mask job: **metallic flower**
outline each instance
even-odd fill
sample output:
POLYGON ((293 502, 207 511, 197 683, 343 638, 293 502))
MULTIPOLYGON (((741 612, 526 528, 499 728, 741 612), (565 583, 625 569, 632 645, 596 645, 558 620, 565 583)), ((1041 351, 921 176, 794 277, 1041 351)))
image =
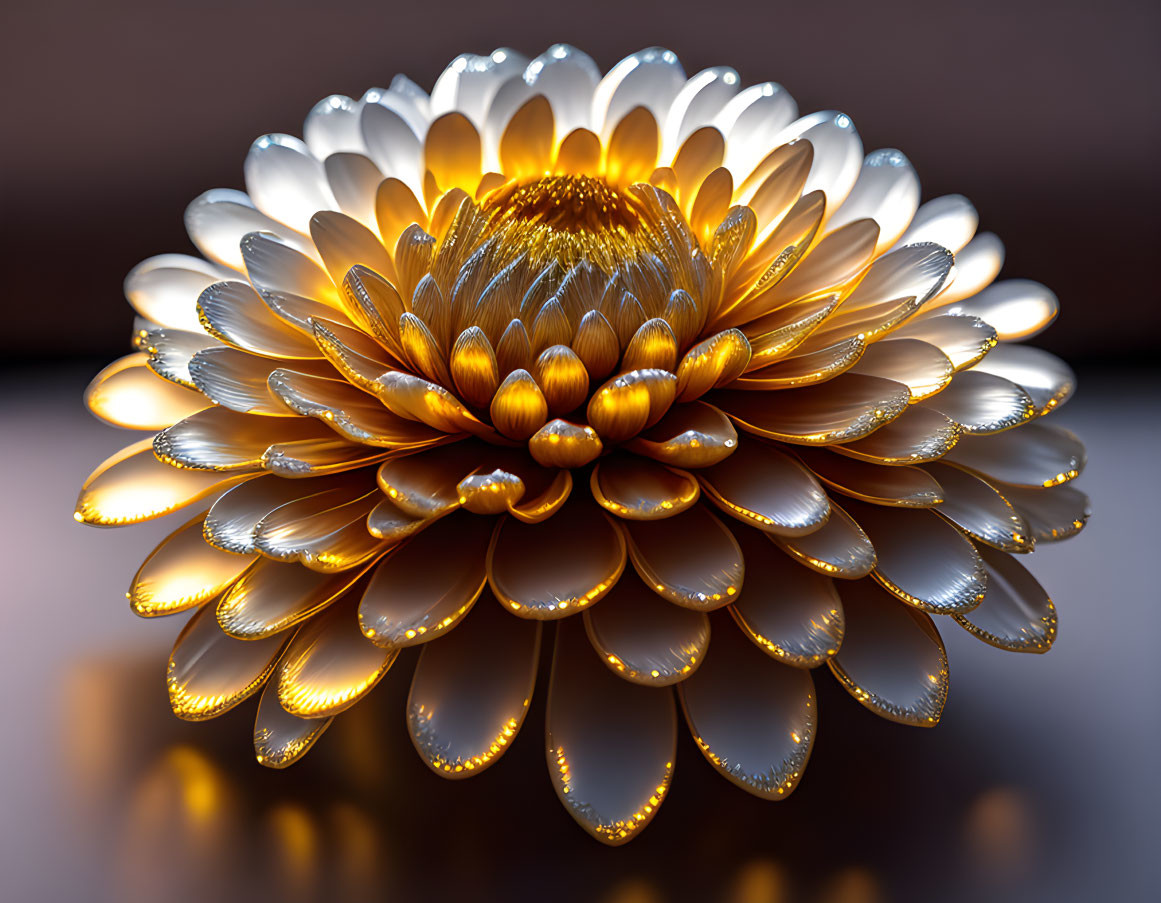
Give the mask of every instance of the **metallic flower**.
POLYGON ((948 689, 947 659, 934 614, 1005 650, 1045 652, 1057 631, 1053 603, 1013 555, 1076 533, 1087 519, 1087 499, 1068 484, 1085 462, 1078 439, 1041 419, 1073 393, 1074 375, 1056 358, 1020 343, 1056 316, 1057 298, 1039 283, 994 280, 1004 251, 960 195, 919 203, 918 179, 904 154, 890 148, 866 155, 849 117, 831 110, 799 117, 793 100, 773 82, 742 89, 736 71, 714 67, 687 78, 673 53, 653 48, 626 58, 603 76, 587 55, 560 44, 531 61, 509 50, 455 59, 428 95, 403 76, 357 100, 332 95, 308 114, 304 137, 262 136, 245 159, 246 191, 211 190, 186 210, 188 234, 206 259, 174 254, 147 259, 127 276, 137 351, 103 370, 87 391, 91 411, 118 426, 159 432, 111 457, 85 482, 75 517, 92 525, 132 524, 189 506, 200 512, 148 555, 128 593, 134 612, 149 617, 193 610, 168 662, 169 697, 180 718, 206 720, 261 692, 253 741, 262 764, 288 766, 388 673, 401 647, 425 644, 412 679, 406 720, 417 751, 436 774, 463 778, 493 765, 518 733, 534 691, 545 621, 556 621, 545 738, 550 777, 569 814, 601 842, 622 844, 649 823, 671 786, 679 708, 705 758, 729 780, 761 798, 784 799, 802 778, 818 717, 811 669, 825 664, 857 701, 889 720, 928 727, 938 722, 948 689))

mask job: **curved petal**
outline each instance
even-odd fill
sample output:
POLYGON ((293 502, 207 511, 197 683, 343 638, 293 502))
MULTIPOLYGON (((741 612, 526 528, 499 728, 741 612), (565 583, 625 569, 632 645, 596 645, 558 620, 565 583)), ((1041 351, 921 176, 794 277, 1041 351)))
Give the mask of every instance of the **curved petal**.
POLYGON ((254 560, 254 555, 237 555, 222 551, 208 544, 202 534, 203 517, 199 515, 166 538, 150 553, 133 578, 128 594, 131 609, 140 616, 151 617, 176 613, 198 606, 231 585, 254 560))
POLYGON ((929 510, 912 510, 859 503, 852 500, 847 505, 847 510, 867 533, 876 550, 877 564, 872 576, 891 593, 911 606, 935 613, 948 614, 970 610, 981 602, 986 588, 986 573, 972 543, 955 528, 929 510))
POLYGON ((742 631, 768 655, 788 665, 801 668, 815 668, 837 653, 845 630, 842 606, 832 580, 801 564, 772 547, 767 537, 755 531, 741 529, 734 533, 745 554, 747 579, 744 590, 729 610, 742 631))
POLYGON ((486 583, 486 554, 495 523, 489 518, 463 513, 446 517, 399 545, 376 567, 359 607, 359 622, 364 635, 379 646, 400 648, 427 642, 441 636, 459 624, 475 604, 486 583))
POLYGON ((810 113, 787 126, 774 138, 774 145, 797 139, 809 141, 814 149, 814 157, 810 172, 802 189, 803 195, 819 189, 825 192, 828 211, 837 210, 853 188, 859 175, 863 159, 863 146, 851 120, 846 114, 832 110, 810 113))
POLYGON ((280 704, 291 714, 305 718, 326 718, 348 709, 371 691, 395 661, 397 649, 386 650, 371 643, 359 631, 356 611, 359 599, 359 592, 351 592, 342 600, 331 605, 325 613, 312 619, 296 633, 279 662, 276 678, 280 704))
POLYGON ((1004 378, 972 369, 959 373, 944 390, 922 402, 923 406, 942 412, 961 426, 966 432, 975 434, 999 432, 1019 425, 1035 416, 1035 406, 1029 395, 1019 386, 1004 378))
POLYGON ((227 347, 216 347, 201 350, 190 360, 188 367, 191 379, 197 388, 206 398, 223 407, 240 413, 284 417, 294 416, 294 412, 269 392, 267 381, 278 362, 227 347))
POLYGON ((229 471, 252 471, 260 469, 267 449, 276 444, 329 437, 330 431, 322 424, 303 418, 276 418, 238 413, 222 407, 214 407, 193 415, 157 434, 153 441, 154 452, 160 460, 173 466, 198 470, 229 471))
POLYGON ((800 563, 824 575, 844 579, 858 579, 869 575, 877 562, 875 550, 865 532, 841 507, 831 502, 831 515, 823 526, 812 533, 797 537, 788 537, 766 534, 770 539, 800 563))
POLYGON ((595 464, 590 476, 590 485, 594 499, 605 509, 622 518, 637 520, 652 520, 674 516, 696 504, 700 492, 698 483, 688 472, 676 470, 640 457, 625 455, 612 455, 603 458, 595 464))
POLYGON ((396 506, 413 517, 431 517, 449 512, 459 505, 458 484, 467 476, 483 466, 487 457, 486 446, 471 440, 427 451, 391 458, 382 464, 377 473, 377 480, 381 489, 396 506))
POLYGON ((601 77, 600 70, 591 57, 574 47, 564 44, 554 44, 544 53, 532 60, 523 73, 523 80, 534 92, 544 95, 550 102, 561 135, 568 134, 576 128, 589 128, 593 92, 601 77))
POLYGON ((703 505, 698 505, 679 516, 658 521, 627 521, 624 525, 633 565, 642 581, 665 599, 683 607, 706 611, 728 604, 741 590, 744 573, 744 558, 731 531, 703 505))
POLYGON ((700 666, 710 640, 709 618, 703 613, 667 604, 635 577, 623 578, 602 603, 585 611, 583 615, 586 631, 595 650, 612 671, 630 682, 651 686, 667 686, 685 679, 700 666))
POLYGON ((925 468, 938 480, 943 490, 944 502, 933 510, 979 542, 1010 552, 1028 552, 1032 550, 1033 541, 1029 526, 997 489, 974 474, 946 464, 932 463, 925 468))
POLYGON ((952 449, 963 434, 962 428, 940 412, 916 406, 906 409, 898 418, 866 437, 857 441, 829 446, 830 450, 861 460, 884 465, 916 464, 939 459, 952 449))
POLYGON ((527 524, 513 518, 505 518, 497 529, 488 552, 488 576, 493 592, 506 607, 520 617, 546 620, 565 617, 603 598, 621 577, 626 561, 625 540, 621 533, 598 507, 578 494, 570 497, 559 514, 540 524, 527 524))
POLYGON ((253 738, 256 757, 259 764, 276 769, 286 768, 302 758, 331 724, 334 719, 302 719, 290 714, 283 709, 278 700, 276 686, 268 682, 260 699, 254 727, 253 738))
POLYGON ((933 306, 938 307, 968 298, 978 293, 991 284, 1001 270, 1005 256, 1005 249, 999 238, 994 233, 980 233, 956 253, 956 268, 954 281, 943 289, 933 302, 933 306))
POLYGON ((205 396, 161 378, 148 367, 148 356, 143 353, 134 353, 118 359, 95 376, 86 389, 84 399, 86 406, 96 416, 109 423, 123 428, 147 430, 162 429, 209 406, 209 401, 205 396))
POLYGON ((728 417, 711 405, 699 401, 689 404, 677 404, 656 424, 629 442, 626 447, 632 452, 650 457, 668 465, 691 468, 700 468, 719 463, 733 453, 738 444, 737 434, 728 417))
POLYGON ((955 620, 972 634, 993 646, 1010 651, 1043 653, 1048 651, 1056 637, 1057 619, 1055 607, 1045 591, 1028 571, 1010 555, 982 547, 980 553, 988 572, 988 589, 984 600, 979 607, 969 613, 955 615, 955 620))
POLYGON ((958 253, 972 238, 978 225, 978 213, 968 199, 962 195, 952 194, 932 199, 919 207, 907 230, 898 241, 899 247, 924 242, 933 242, 958 253))
POLYGON ((1048 489, 1042 488, 1031 488, 993 481, 997 490, 1008 500, 1027 525, 1035 542, 1052 542, 1062 540, 1077 534, 1085 525, 1091 513, 1091 509, 1088 497, 1070 485, 1059 486, 1048 489))
POLYGON ((1066 482, 1081 474, 1086 462, 1085 450, 1079 439, 1069 431, 1039 422, 1035 422, 995 435, 966 437, 946 455, 947 460, 1007 483, 1030 487, 1052 487, 1066 482))
POLYGON ((726 164, 739 182, 746 177, 775 144, 775 136, 794 120, 798 111, 796 102, 780 84, 766 82, 745 88, 722 107, 713 123, 727 136, 727 151, 726 164))
POLYGON ((1011 341, 1027 339, 1039 333, 1054 320, 1059 310, 1059 303, 1055 293, 1041 284, 1030 280, 1016 279, 994 283, 973 297, 938 309, 941 314, 977 317, 994 327, 1000 340, 1011 341))
POLYGON ((135 266, 124 279, 125 295, 135 310, 145 319, 164 327, 198 333, 204 331, 198 316, 197 298, 206 288, 228 277, 229 271, 194 257, 177 254, 167 254, 149 258, 135 266))
POLYGON ((972 372, 982 372, 1011 381, 1025 391, 1031 399, 1035 416, 1042 416, 1067 401, 1076 388, 1076 376, 1068 365, 1058 357, 1039 348, 1003 343, 972 367, 972 372))
POLYGON ((277 317, 252 287, 244 282, 228 281, 214 284, 201 293, 197 302, 197 309, 208 332, 227 344, 251 353, 271 357, 299 359, 316 359, 322 356, 312 340, 277 317))
POLYGON ((291 136, 282 134, 271 134, 260 137, 253 143, 244 163, 244 172, 247 192, 259 210, 301 232, 305 232, 311 216, 319 210, 335 209, 336 203, 329 189, 322 164, 313 156, 304 142, 291 136))
POLYGON ((828 232, 859 219, 869 218, 875 220, 881 229, 874 253, 880 254, 893 245, 911 222, 918 208, 920 193, 919 181, 913 166, 904 154, 897 150, 888 148, 874 151, 866 156, 854 187, 841 206, 827 221, 828 232))
POLYGON ((542 623, 511 618, 490 598, 475 608, 459 627, 446 636, 425 645, 415 669, 407 702, 407 725, 413 744, 427 766, 442 777, 457 779, 477 774, 495 763, 513 741, 523 722, 533 694, 538 669, 542 623))
POLYGON ((185 228, 192 241, 206 257, 240 272, 245 268, 240 242, 246 234, 259 232, 272 234, 301 253, 315 254, 312 243, 302 234, 259 211, 246 193, 232 189, 210 189, 198 196, 187 206, 184 217, 185 228))
POLYGON ((440 188, 444 192, 457 187, 473 194, 481 176, 482 148, 479 134, 470 120, 460 112, 446 112, 431 123, 426 136, 424 146, 424 166, 431 172, 440 188))
POLYGON ((296 561, 312 570, 325 573, 350 570, 377 557, 384 551, 385 544, 369 533, 366 527, 367 516, 382 497, 376 487, 363 482, 361 486, 325 492, 287 504, 267 514, 255 528, 256 546, 263 555, 281 561, 296 561))
POLYGON ((737 94, 741 86, 738 73, 731 68, 719 66, 705 69, 688 79, 673 100, 666 117, 662 157, 663 161, 671 160, 687 137, 698 129, 711 123, 720 110, 737 94))
POLYGON ((628 112, 637 106, 643 106, 650 111, 657 121, 664 124, 669 108, 685 82, 685 74, 675 54, 660 47, 651 47, 625 57, 605 74, 594 90, 591 109, 591 123, 606 138, 628 112))
POLYGON ((819 528, 829 516, 830 508, 826 494, 810 472, 795 459, 760 441, 752 440, 741 443, 735 454, 722 463, 698 471, 697 475, 709 499, 725 513, 745 523, 768 532, 791 536, 803 535, 819 528))
POLYGON ((851 368, 851 372, 891 379, 907 386, 911 394, 911 401, 916 402, 933 395, 946 387, 953 380, 954 364, 937 346, 913 338, 896 338, 892 336, 885 340, 872 343, 855 365, 851 368))
POLYGON ((943 642, 930 616, 900 603, 869 579, 840 584, 840 593, 847 620, 847 630, 842 648, 828 664, 834 674, 853 697, 877 715, 902 724, 930 727, 938 723, 946 700, 949 682, 948 664, 943 642))
POLYGON ((305 297, 339 307, 340 301, 337 289, 325 270, 312 259, 277 237, 266 233, 248 233, 242 238, 240 246, 248 277, 253 286, 261 292, 285 293, 305 297))
POLYGON ((321 161, 338 152, 360 152, 364 149, 359 126, 359 103, 346 95, 332 94, 315 104, 307 116, 303 128, 303 138, 312 155, 321 161))
POLYGON ((676 710, 671 692, 663 688, 635 686, 619 679, 597 661, 577 619, 567 619, 558 625, 553 660, 546 720, 546 748, 548 769, 558 798, 572 817, 591 835, 607 845, 621 845, 636 836, 651 820, 667 794, 672 778, 676 745, 676 710))
POLYGON ((951 361, 956 370, 965 369, 978 361, 997 345, 996 330, 979 318, 967 316, 941 316, 927 317, 922 315, 893 331, 892 338, 905 339, 917 339, 938 347, 951 361))
POLYGON ((179 718, 192 721, 208 720, 229 710, 259 690, 273 671, 285 638, 275 637, 253 642, 244 642, 228 636, 221 631, 214 616, 213 606, 207 605, 194 614, 178 637, 168 662, 166 679, 171 707, 179 718))
POLYGON ((794 790, 802 776, 813 745, 817 721, 817 707, 813 682, 808 670, 789 668, 769 659, 742 637, 729 621, 718 620, 713 645, 702 668, 678 686, 678 694, 692 736, 705 757, 716 770, 733 783, 759 798, 775 800, 784 798, 794 790))
POLYGON ((237 482, 237 477, 230 479, 215 471, 194 471, 173 467, 159 461, 153 453, 153 439, 144 439, 123 449, 107 459, 84 481, 73 516, 78 522, 101 526, 117 526, 136 523, 168 514, 237 482))
POLYGON ((939 482, 925 470, 910 466, 895 466, 887 467, 833 454, 829 450, 804 448, 797 450, 798 456, 818 478, 837 491, 863 501, 892 506, 924 508, 938 505, 945 499, 939 482))

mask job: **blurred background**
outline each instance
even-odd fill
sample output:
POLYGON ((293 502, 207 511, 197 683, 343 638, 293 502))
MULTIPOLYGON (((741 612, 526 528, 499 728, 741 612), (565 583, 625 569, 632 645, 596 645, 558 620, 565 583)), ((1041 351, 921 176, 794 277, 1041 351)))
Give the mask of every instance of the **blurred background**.
POLYGON ((1156 263, 1161 192, 1161 7, 1147 0, 779 3, 773 0, 393 3, 364 0, 40 2, 0 12, 0 77, 5 123, 0 149, 5 314, 0 344, 3 551, 11 572, 1 605, 0 687, 6 716, 0 816, 0 886, 8 900, 545 898, 633 903, 693 899, 733 901, 1066 900, 1151 898, 1161 880, 1156 857, 1161 739, 1160 594, 1156 585, 1158 404, 1156 263), (559 808, 544 772, 542 694, 514 748, 494 770, 456 787, 428 773, 411 750, 403 726, 404 679, 390 680, 334 728, 300 767, 269 773, 252 762, 249 705, 209 725, 182 724, 168 713, 162 676, 176 624, 135 621, 122 594, 143 553, 174 524, 98 533, 71 522, 76 488, 95 464, 127 440, 83 412, 80 392, 103 363, 126 352, 132 317, 120 283, 134 263, 157 252, 193 252, 181 224, 186 203, 208 187, 242 187, 242 160, 252 139, 266 132, 300 133, 305 112, 327 93, 356 95, 404 71, 426 88, 457 53, 509 46, 532 57, 557 40, 577 44, 606 69, 627 53, 655 43, 676 50, 689 74, 719 63, 737 68, 744 82, 781 81, 805 111, 839 108, 853 117, 867 148, 899 147, 919 169, 925 198, 963 192, 1008 247, 1004 276, 1042 280, 1059 294, 1063 314, 1035 343, 1065 356, 1080 372, 1081 392, 1056 418, 1089 442, 1090 466, 1080 485, 1094 498, 1095 520, 1077 541, 1037 551, 1031 563, 1061 610, 1061 640, 1047 658, 1005 655, 947 629, 954 685, 943 725, 930 733, 878 722, 819 674, 821 733, 806 781, 787 802, 767 806, 722 783, 683 739, 674 790, 651 829, 620 851, 597 847, 559 808))

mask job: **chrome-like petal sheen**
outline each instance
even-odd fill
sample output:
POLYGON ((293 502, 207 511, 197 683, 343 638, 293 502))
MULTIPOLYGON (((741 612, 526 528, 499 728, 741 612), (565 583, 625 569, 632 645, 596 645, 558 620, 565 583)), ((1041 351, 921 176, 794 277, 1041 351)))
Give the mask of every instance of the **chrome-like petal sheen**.
POLYGON ((979 548, 988 572, 988 589, 984 600, 978 608, 968 613, 955 615, 955 620, 968 631, 989 644, 1011 651, 1044 653, 1048 651, 1056 637, 1057 617, 1054 605, 1043 588, 1022 565, 1009 555, 987 548, 979 548))
POLYGON ((333 718, 315 719, 303 719, 290 714, 279 704, 276 685, 268 682, 262 694, 255 721, 253 737, 256 758, 259 764, 276 769, 286 768, 300 760, 333 722, 333 718))

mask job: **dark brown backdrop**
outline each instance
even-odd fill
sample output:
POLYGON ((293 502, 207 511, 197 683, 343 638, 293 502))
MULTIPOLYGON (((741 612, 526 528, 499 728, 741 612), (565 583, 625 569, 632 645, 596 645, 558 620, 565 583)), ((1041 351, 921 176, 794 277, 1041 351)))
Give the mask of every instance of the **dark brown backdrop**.
POLYGON ((28 363, 52 355, 110 355, 124 348, 131 317, 120 296, 121 279, 134 262, 153 253, 190 249, 180 222, 185 203, 208 187, 241 185, 241 162, 252 138, 270 130, 297 133, 312 103, 333 91, 356 95, 404 70, 427 88, 454 54, 506 45, 534 55, 556 40, 586 48, 604 68, 643 45, 662 44, 677 51, 690 74, 710 64, 733 64, 747 82, 773 79, 786 85, 804 110, 835 107, 852 115, 868 148, 893 145, 905 151, 920 171, 925 197, 955 191, 968 195, 981 211, 981 228, 997 231, 1009 246, 1005 274, 1043 280, 1060 294, 1065 313, 1040 342, 1078 362, 1145 353, 1159 324, 1153 270, 1157 241, 1161 7, 1145 0, 1022 2, 1012 0, 792 3, 744 0, 653 3, 589 0, 567 3, 351 0, 269 3, 208 1, 176 4, 131 0, 92 3, 51 1, 5 11, 0 62, 5 93, 3 159, 4 328, 0 332, 0 352, 9 363, 28 363))

